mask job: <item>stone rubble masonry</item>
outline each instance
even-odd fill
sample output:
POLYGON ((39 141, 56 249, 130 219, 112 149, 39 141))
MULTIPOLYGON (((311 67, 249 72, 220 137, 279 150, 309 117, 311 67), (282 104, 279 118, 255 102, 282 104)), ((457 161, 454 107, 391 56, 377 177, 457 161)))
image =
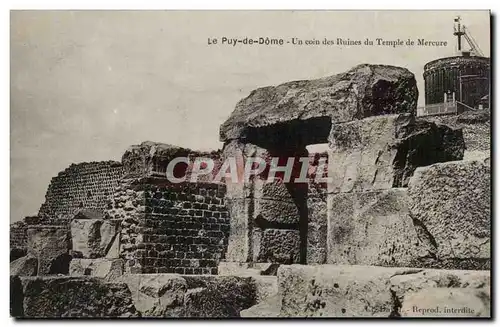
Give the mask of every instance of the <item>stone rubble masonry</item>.
POLYGON ((126 272, 135 273, 168 273, 191 274, 216 274, 219 261, 225 257, 229 228, 229 217, 224 198, 225 185, 212 183, 189 183, 171 184, 166 178, 154 177, 126 178, 116 190, 111 207, 107 212, 109 219, 121 220, 120 249, 120 256, 126 260, 126 272))
POLYGON ((448 264, 441 268, 478 269, 490 269, 491 241, 491 183, 490 166, 481 161, 455 161, 418 168, 410 181, 408 189, 409 200, 408 204, 410 216, 417 225, 421 226, 422 234, 433 247, 433 255, 439 260, 448 264))
MULTIPOLYGON (((278 295, 281 299, 280 317, 381 317, 422 316, 421 312, 414 310, 413 305, 420 309, 433 309, 439 306, 442 316, 458 316, 457 313, 445 312, 446 308, 460 308, 467 307, 473 310, 461 315, 473 317, 478 316, 490 316, 490 271, 419 269, 364 266, 322 265, 314 266, 292 265, 282 265, 278 270, 278 295)), ((425 316, 433 316, 432 311, 425 316)))
POLYGON ((104 161, 102 162, 96 162, 73 164, 53 178, 47 190, 45 200, 40 209, 38 215, 41 219, 41 223, 52 224, 67 224, 77 211, 85 208, 88 209, 104 210, 123 174, 123 168, 121 163, 113 161, 104 161))

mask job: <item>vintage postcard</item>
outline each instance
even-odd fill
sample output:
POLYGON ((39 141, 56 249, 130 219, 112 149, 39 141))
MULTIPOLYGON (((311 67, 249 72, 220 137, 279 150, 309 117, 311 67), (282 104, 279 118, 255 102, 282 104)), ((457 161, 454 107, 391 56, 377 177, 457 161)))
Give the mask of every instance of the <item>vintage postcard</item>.
POLYGON ((81 11, 15 10, 10 13, 11 175, 10 263, 10 313, 15 318, 325 318, 491 317, 491 143, 490 94, 491 76, 490 11, 476 11, 81 11))

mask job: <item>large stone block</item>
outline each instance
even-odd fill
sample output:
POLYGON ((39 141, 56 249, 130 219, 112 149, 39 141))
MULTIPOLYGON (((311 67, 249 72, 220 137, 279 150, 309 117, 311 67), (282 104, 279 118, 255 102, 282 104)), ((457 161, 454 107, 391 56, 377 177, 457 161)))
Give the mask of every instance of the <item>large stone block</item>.
POLYGON ((455 129, 425 121, 416 121, 413 116, 402 114, 366 118, 362 120, 332 125, 329 141, 330 147, 328 177, 332 179, 328 186, 329 193, 350 192, 357 192, 407 186, 409 179, 417 167, 430 165, 434 163, 462 159, 465 146, 461 129, 455 129))
POLYGON ((36 276, 38 271, 38 262, 37 258, 28 255, 15 260, 10 263, 10 275, 21 276, 36 276))
POLYGON ((491 185, 490 167, 481 161, 457 161, 455 162, 442 163, 417 169, 414 176, 410 181, 408 189, 409 199, 408 203, 410 214, 414 221, 421 225, 431 243, 435 246, 434 256, 444 262, 448 262, 449 266, 464 269, 489 269, 490 263, 491 211, 490 213, 491 197, 490 183, 491 185))
POLYGON ((408 211, 407 205, 408 199, 406 189, 399 188, 380 191, 331 194, 328 195, 328 233, 327 238, 328 244, 327 263, 336 264, 369 265, 404 267, 422 267, 426 258, 432 257, 432 245, 425 240, 420 240, 408 211))
MULTIPOLYGON (((479 290, 483 291, 490 288, 490 275, 488 271, 470 271, 400 268, 365 266, 353 266, 331 265, 309 266, 290 265, 280 267, 278 271, 279 295, 282 299, 280 317, 396 317, 402 315, 402 305, 405 311, 418 292, 428 292, 429 297, 421 298, 421 308, 426 307, 426 302, 435 305, 431 289, 437 293, 444 289, 448 290, 450 296, 442 298, 441 307, 454 307, 457 303, 463 304, 463 294, 456 289, 470 291, 479 290)), ((470 302, 471 308, 477 308, 477 299, 471 298, 470 302)))
POLYGON ((220 128, 220 138, 223 142, 234 139, 244 139, 257 144, 261 140, 271 141, 275 140, 277 144, 287 144, 284 140, 293 140, 289 144, 300 142, 304 144, 322 143, 321 137, 326 137, 331 123, 344 122, 371 116, 406 112, 411 113, 415 112, 418 94, 414 75, 404 68, 389 66, 364 64, 355 67, 344 73, 315 80, 290 82, 273 87, 266 87, 255 90, 246 98, 239 101, 230 117, 220 128), (297 128, 287 128, 291 124, 297 128), (308 132, 300 133, 301 129, 308 132), (294 132, 299 132, 297 136, 294 132))
POLYGON ((69 270, 69 265, 71 258, 68 251, 71 249, 71 239, 69 231, 65 228, 58 228, 51 226, 35 226, 28 229, 27 233, 28 243, 28 255, 38 259, 38 275, 61 274, 67 274, 69 270))
POLYGON ((79 259, 75 258, 70 262, 69 273, 72 276, 88 276, 99 277, 104 279, 108 281, 113 281, 124 273, 124 261, 121 259, 108 259, 104 258, 92 259, 79 259))
POLYGON ((118 258, 119 254, 119 250, 117 240, 119 237, 119 227, 118 222, 113 220, 91 219, 75 219, 71 221, 71 230, 73 251, 78 252, 85 258, 99 258, 103 257, 114 258, 118 258))
POLYGON ((133 304, 130 291, 124 283, 109 283, 97 278, 71 277, 45 277, 21 277, 22 293, 17 295, 23 303, 23 312, 19 314, 19 317, 28 318, 98 318, 137 317, 138 313, 133 304))

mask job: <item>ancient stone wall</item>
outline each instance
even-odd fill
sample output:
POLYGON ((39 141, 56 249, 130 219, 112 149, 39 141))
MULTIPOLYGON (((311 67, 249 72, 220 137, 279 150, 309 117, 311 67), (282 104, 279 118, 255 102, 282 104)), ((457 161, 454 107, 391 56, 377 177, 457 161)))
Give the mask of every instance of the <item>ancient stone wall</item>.
POLYGON ((180 165, 182 172, 176 169, 174 173, 176 178, 187 176, 187 181, 179 183, 171 183, 166 176, 166 167, 171 160, 179 156, 188 157, 191 162, 197 157, 207 157, 214 160, 216 166, 220 166, 220 159, 215 152, 210 153, 198 152, 165 144, 144 142, 142 144, 130 147, 123 156, 123 162, 125 169, 125 176, 115 190, 112 203, 107 211, 107 218, 121 220, 120 256, 126 260, 126 272, 138 273, 216 274, 219 261, 225 257, 229 230, 229 215, 225 203, 226 186, 221 183, 213 183, 203 179, 195 183, 189 182, 192 171, 192 165, 180 165))
POLYGON ((210 183, 191 183, 171 184, 164 178, 151 177, 138 180, 119 190, 115 196, 113 208, 107 212, 113 218, 122 220, 121 245, 121 256, 127 259, 127 269, 133 273, 170 273, 193 274, 216 274, 219 261, 225 257, 229 227, 229 217, 224 201, 225 185, 210 183))
POLYGON ((27 247, 27 236, 26 234, 28 225, 23 221, 19 221, 10 225, 10 246, 11 252, 14 248, 17 251, 25 252, 27 247))
POLYGON ((48 224, 66 224, 77 211, 84 208, 102 210, 106 209, 108 202, 113 194, 114 190, 123 174, 123 170, 122 166, 119 162, 111 161, 106 161, 102 162, 96 162, 73 164, 52 179, 47 191, 45 203, 41 207, 39 211, 39 216, 42 222, 48 224))

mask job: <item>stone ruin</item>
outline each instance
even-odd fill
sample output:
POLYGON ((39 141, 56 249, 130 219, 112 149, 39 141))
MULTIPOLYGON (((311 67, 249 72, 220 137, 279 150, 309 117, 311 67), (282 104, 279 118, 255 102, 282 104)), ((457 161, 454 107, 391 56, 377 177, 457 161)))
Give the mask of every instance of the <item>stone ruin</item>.
MULTIPOLYGON (((224 150, 205 153, 159 143, 147 142, 130 147, 119 162, 96 162, 73 165, 52 179, 38 215, 11 225, 11 315, 22 318, 59 317, 335 317, 490 316, 490 172, 489 155, 480 160, 463 160, 467 142, 461 129, 415 117, 418 92, 413 74, 404 68, 376 65, 360 65, 344 73, 316 80, 291 82, 276 86, 257 89, 239 103, 219 131, 224 150), (330 182, 317 184, 312 177, 307 183, 265 182, 265 174, 237 184, 206 181, 171 184, 164 175, 168 162, 179 156, 212 158, 219 167, 225 158, 284 158, 309 156, 312 168, 324 162, 330 182), (308 153, 309 145, 327 144, 326 151, 308 153), (437 307, 443 308, 440 312, 428 311, 437 307)), ((190 176, 193 167, 185 164, 177 174, 190 176)))

